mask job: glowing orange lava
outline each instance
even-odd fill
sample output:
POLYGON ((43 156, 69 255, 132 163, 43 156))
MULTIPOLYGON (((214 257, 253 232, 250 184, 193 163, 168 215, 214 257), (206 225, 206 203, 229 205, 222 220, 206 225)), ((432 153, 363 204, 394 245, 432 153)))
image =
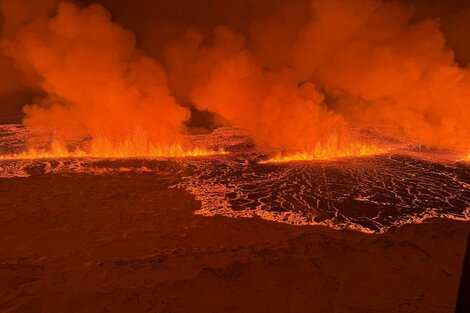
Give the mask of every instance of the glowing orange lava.
POLYGON ((265 161, 259 163, 282 163, 300 161, 331 160, 348 157, 360 157, 384 154, 390 151, 392 149, 371 145, 356 143, 351 144, 345 148, 339 148, 336 144, 334 140, 325 145, 317 144, 313 150, 308 151, 289 153, 280 153, 265 161))
POLYGON ((222 149, 216 149, 216 150, 197 147, 187 148, 179 144, 157 145, 148 144, 140 145, 128 140, 122 144, 117 146, 113 145, 106 141, 94 141, 88 149, 79 149, 69 150, 62 144, 56 141, 51 144, 50 149, 31 149, 27 151, 14 154, 0 156, 0 160, 36 159, 82 158, 166 158, 189 157, 193 157, 228 154, 222 149))

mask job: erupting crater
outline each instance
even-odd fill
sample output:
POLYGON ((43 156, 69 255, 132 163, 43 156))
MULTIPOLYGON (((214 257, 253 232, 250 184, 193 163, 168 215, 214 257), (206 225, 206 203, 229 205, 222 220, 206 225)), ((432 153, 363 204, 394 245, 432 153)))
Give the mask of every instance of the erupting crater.
POLYGON ((168 158, 191 157, 195 157, 217 155, 222 155, 227 153, 222 149, 216 150, 212 150, 204 148, 186 148, 178 144, 159 146, 153 146, 143 149, 129 149, 125 146, 116 149, 106 150, 93 150, 89 152, 79 149, 70 151, 60 144, 54 143, 50 150, 39 150, 31 149, 25 152, 21 152, 16 154, 0 156, 0 160, 15 160, 21 159, 25 160, 46 159, 57 159, 72 158, 70 159, 83 158, 110 159, 131 158, 168 158))
POLYGON ((392 148, 381 147, 374 145, 370 145, 358 143, 354 143, 345 148, 341 149, 334 145, 318 145, 311 151, 288 153, 277 153, 272 157, 265 161, 261 161, 260 163, 282 163, 302 161, 320 161, 333 160, 341 158, 354 157, 361 157, 385 154, 391 151, 392 148))
POLYGON ((189 144, 152 144, 145 140, 126 140, 119 144, 113 144, 107 140, 98 138, 93 140, 85 145, 87 147, 80 147, 75 143, 71 147, 55 140, 51 142, 48 148, 31 148, 21 151, 0 155, 0 160, 24 160, 47 159, 74 159, 83 158, 106 159, 139 158, 168 158, 195 157, 227 154, 223 148, 208 148, 196 146, 189 144))
POLYGON ((448 156, 436 151, 405 143, 370 132, 365 132, 358 142, 375 143, 371 145, 353 144, 346 150, 319 148, 310 154, 283 155, 269 159, 269 155, 276 155, 276 151, 259 150, 245 132, 235 128, 220 128, 210 134, 189 136, 188 141, 193 147, 207 147, 203 149, 187 150, 178 146, 165 149, 146 150, 144 154, 131 149, 117 153, 97 153, 71 152, 59 145, 49 153, 35 152, 21 153, 31 137, 27 130, 19 125, 0 126, 0 179, 41 175, 57 175, 78 173, 94 175, 112 175, 116 172, 126 172, 130 175, 152 175, 170 177, 176 182, 172 187, 186 190, 201 202, 201 208, 194 213, 206 216, 219 215, 232 218, 257 216, 267 220, 295 225, 321 225, 337 229, 352 229, 368 233, 382 233, 392 228, 411 223, 419 223, 428 218, 437 217, 464 220, 470 220, 470 168, 468 162, 456 162, 456 156, 448 156))

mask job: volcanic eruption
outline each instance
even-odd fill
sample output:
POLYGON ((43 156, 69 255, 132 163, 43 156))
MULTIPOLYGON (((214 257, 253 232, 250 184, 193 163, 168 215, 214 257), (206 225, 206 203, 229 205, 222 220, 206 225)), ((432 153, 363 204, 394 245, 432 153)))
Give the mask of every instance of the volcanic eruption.
MULTIPOLYGON (((225 162, 239 158, 262 165, 296 162, 336 162, 340 158, 351 159, 351 172, 358 156, 386 163, 399 155, 435 162, 452 162, 465 158, 470 148, 470 102, 470 70, 457 63, 437 20, 430 18, 415 20, 413 6, 397 1, 355 0, 326 0, 254 3, 251 23, 244 29, 228 25, 187 25, 163 20, 150 24, 143 40, 122 24, 113 20, 111 13, 101 4, 52 1, 28 9, 23 2, 3 0, 1 6, 4 18, 2 45, 4 53, 22 74, 25 85, 37 90, 37 95, 24 108, 23 129, 9 128, 4 131, 3 147, 4 176, 26 175, 34 160, 63 160, 140 159, 200 157, 219 158, 225 162), (205 129, 227 129, 210 135, 192 135, 199 114, 211 117, 199 123, 205 129)), ((272 204, 259 198, 241 210, 250 212, 253 204, 257 215, 265 217, 281 212, 311 216, 329 225, 343 224, 337 218, 321 219, 324 209, 285 202, 272 204)), ((468 218, 468 183, 464 174, 453 182, 458 193, 450 192, 458 202, 449 202, 454 213, 435 213, 442 208, 425 205, 415 212, 420 216, 449 216, 461 219, 468 218)), ((227 203, 212 208, 212 200, 202 210, 228 215, 238 214, 223 190, 242 188, 236 178, 232 183, 217 183, 219 191, 208 195, 227 203)), ((373 221, 377 226, 365 226, 366 222, 346 222, 347 227, 384 231, 389 222, 373 221)), ((214 184, 218 178, 210 182, 198 181, 198 186, 184 185, 195 195, 206 193, 206 185, 214 184)), ((349 197, 365 199, 357 208, 374 203, 380 213, 383 200, 371 200, 369 195, 356 194, 349 197)), ((195 178, 200 170, 211 177, 220 165, 212 164, 193 173, 195 178)), ((412 222, 415 218, 397 218, 390 225, 412 222)), ((58 171, 48 162, 47 171, 58 171)), ((326 196, 327 203, 338 199, 326 196)), ((460 173, 460 167, 450 171, 460 173)))
MULTIPOLYGON (((470 48, 463 41, 470 27, 470 7, 462 1, 454 0, 442 5, 419 0, 202 0, 196 4, 186 0, 163 1, 53 0, 0 0, 1 25, 0 42, 0 183, 0 192, 22 199, 30 194, 37 200, 7 200, 28 212, 33 204, 55 199, 49 207, 59 209, 80 203, 76 210, 85 216, 107 214, 114 220, 114 212, 93 212, 94 207, 125 209, 140 205, 130 216, 106 231, 118 237, 107 240, 86 217, 81 227, 104 244, 131 237, 134 230, 154 244, 138 227, 123 231, 121 223, 150 223, 157 217, 150 215, 145 222, 136 215, 156 207, 182 208, 192 200, 191 222, 175 211, 168 224, 188 231, 196 227, 193 219, 219 216, 231 221, 257 217, 278 227, 323 226, 330 231, 346 230, 383 236, 405 225, 415 226, 433 218, 458 221, 468 225, 470 213, 470 48), (87 188, 97 182, 99 193, 87 188), (36 183, 52 192, 36 190, 36 183)), ((165 250, 179 236, 149 227, 148 232, 155 231, 165 250)), ((235 276, 209 270, 194 274, 186 276, 209 277, 233 281, 235 276)), ((177 256, 176 248, 160 259, 151 257, 150 267, 177 256)), ((76 250, 85 259, 96 250, 76 250)), ((203 244, 218 237, 205 234, 194 238, 209 238, 203 244)), ((248 254, 263 259, 262 249, 248 254)), ((415 248, 408 239, 398 245, 415 248)), ((0 307, 12 308, 0 300, 0 307)), ((131 266, 143 267, 139 260, 131 266)), ((17 238, 6 232, 4 238, 17 238)), ((327 253, 336 254, 330 246, 327 253)))

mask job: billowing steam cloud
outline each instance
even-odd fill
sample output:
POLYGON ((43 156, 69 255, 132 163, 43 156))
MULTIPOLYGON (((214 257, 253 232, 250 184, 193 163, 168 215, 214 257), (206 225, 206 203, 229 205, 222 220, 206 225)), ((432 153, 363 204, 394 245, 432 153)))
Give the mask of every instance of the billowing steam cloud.
POLYGON ((312 17, 302 32, 294 53, 294 66, 301 76, 313 80, 338 100, 337 110, 350 121, 360 124, 367 123, 388 123, 399 125, 407 135, 426 144, 443 147, 468 148, 470 143, 470 111, 470 70, 460 68, 455 64, 453 53, 445 47, 445 39, 436 21, 427 20, 411 25, 412 9, 394 2, 384 2, 372 0, 355 1, 339 0, 317 0, 313 2, 312 17))
POLYGON ((6 54, 15 60, 30 81, 36 81, 46 96, 25 108, 25 124, 35 127, 51 127, 63 132, 79 130, 117 143, 130 137, 143 135, 153 142, 171 142, 174 135, 184 131, 183 123, 189 119, 187 105, 212 112, 229 122, 248 130, 259 144, 295 150, 308 150, 332 137, 347 139, 346 133, 349 126, 388 125, 398 126, 406 136, 424 144, 466 152, 470 147, 470 70, 457 64, 436 19, 415 19, 413 7, 400 1, 358 0, 273 0, 255 1, 242 1, 252 12, 232 10, 234 16, 223 25, 223 18, 215 18, 214 23, 195 18, 187 23, 184 19, 154 19, 149 24, 149 31, 142 41, 152 58, 137 48, 136 40, 130 31, 111 21, 110 13, 98 4, 82 7, 69 3, 57 4, 53 1, 35 15, 18 20, 2 6, 5 21, 3 46, 6 54))
MULTIPOLYGON (((244 46, 243 38, 223 29, 216 29, 212 45, 208 48, 202 44, 202 35, 189 31, 181 42, 168 46, 170 76, 179 74, 171 72, 183 59, 187 61, 177 80, 187 80, 187 69, 192 68, 193 82, 184 86, 190 86, 189 97, 196 106, 215 112, 248 129, 259 140, 271 145, 304 149, 335 133, 341 133, 345 121, 358 126, 373 124, 399 125, 405 134, 428 145, 463 149, 470 147, 470 109, 470 88, 469 71, 455 64, 452 52, 445 47, 445 40, 437 22, 432 20, 411 24, 412 9, 399 3, 370 0, 314 0, 304 25, 294 22, 283 31, 282 15, 277 19, 255 22, 256 29, 251 38, 255 48, 251 51, 244 46), (283 45, 275 39, 271 41, 266 39, 266 33, 274 35, 278 33, 293 40, 285 40, 283 45), (331 99, 327 106, 324 100, 325 94, 331 99)), ((293 13, 296 9, 287 4, 282 7, 281 13, 293 13)))
POLYGON ((264 70, 245 47, 243 38, 224 28, 216 28, 213 45, 206 47, 201 46, 201 36, 190 31, 181 41, 168 46, 167 57, 171 76, 177 75, 177 82, 189 73, 194 80, 188 84, 189 99, 199 108, 219 114, 233 123, 247 129, 259 143, 277 147, 285 147, 295 149, 309 149, 318 142, 328 138, 341 128, 343 122, 340 116, 328 110, 323 103, 323 96, 310 81, 299 84, 291 70, 270 71, 264 70), (187 52, 191 54, 184 57, 187 62, 183 67, 186 71, 172 72, 181 62, 180 56, 187 52))
POLYGON ((13 58, 27 71, 37 75, 40 86, 47 95, 35 103, 24 108, 26 114, 24 122, 28 126, 54 128, 65 134, 79 131, 107 141, 112 145, 119 145, 128 140, 148 140, 153 143, 171 143, 175 136, 182 131, 183 123, 188 117, 187 110, 176 104, 167 87, 165 74, 161 66, 156 61, 137 50, 134 35, 111 21, 110 14, 102 7, 96 4, 82 9, 72 3, 61 3, 54 17, 34 20, 19 30, 13 39, 5 42, 6 51, 13 58))

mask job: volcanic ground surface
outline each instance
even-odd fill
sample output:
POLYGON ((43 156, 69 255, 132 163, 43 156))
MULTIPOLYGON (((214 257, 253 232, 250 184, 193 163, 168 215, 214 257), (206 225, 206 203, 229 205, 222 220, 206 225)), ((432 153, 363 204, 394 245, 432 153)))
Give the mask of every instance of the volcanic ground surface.
MULTIPOLYGON (((190 137, 192 144, 217 149, 222 148, 229 153, 225 155, 168 159, 95 159, 88 158, 72 159, 0 160, 0 179, 38 175, 53 175, 57 173, 72 173, 85 172, 100 175, 117 171, 150 172, 160 176, 181 177, 181 181, 170 188, 184 188, 201 201, 201 207, 196 213, 209 216, 220 215, 231 217, 250 217, 259 216, 265 219, 297 225, 324 225, 337 229, 354 229, 366 232, 384 232, 393 227, 420 222, 427 218, 440 217, 464 220, 470 220, 470 165, 465 162, 453 161, 439 153, 413 146, 396 145, 397 149, 383 155, 322 161, 279 163, 259 163, 267 158, 270 152, 256 149, 245 132, 232 128, 221 128, 210 134, 190 137)), ((18 125, 0 125, 0 153, 5 155, 25 150, 28 142, 33 137, 28 130, 18 125)))

